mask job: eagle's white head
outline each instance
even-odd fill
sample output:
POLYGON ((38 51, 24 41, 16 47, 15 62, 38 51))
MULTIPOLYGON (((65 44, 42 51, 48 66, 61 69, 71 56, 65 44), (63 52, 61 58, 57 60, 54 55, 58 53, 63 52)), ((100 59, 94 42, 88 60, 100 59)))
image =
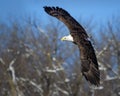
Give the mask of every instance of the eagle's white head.
POLYGON ((74 42, 73 37, 70 35, 66 36, 65 36, 60 39, 63 41, 69 41, 74 42))

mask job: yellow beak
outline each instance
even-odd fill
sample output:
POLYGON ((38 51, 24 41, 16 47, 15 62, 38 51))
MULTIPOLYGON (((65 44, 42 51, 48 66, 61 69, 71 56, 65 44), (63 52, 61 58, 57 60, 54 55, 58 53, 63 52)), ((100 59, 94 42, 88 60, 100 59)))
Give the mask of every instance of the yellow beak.
POLYGON ((64 41, 66 39, 63 37, 62 36, 61 41, 64 41))

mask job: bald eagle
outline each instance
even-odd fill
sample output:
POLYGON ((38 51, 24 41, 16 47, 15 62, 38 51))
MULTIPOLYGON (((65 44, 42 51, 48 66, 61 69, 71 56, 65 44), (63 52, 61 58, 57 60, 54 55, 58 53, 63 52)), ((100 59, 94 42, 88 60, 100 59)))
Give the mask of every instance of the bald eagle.
POLYGON ((96 85, 98 86, 100 83, 100 72, 98 66, 98 64, 94 49, 85 30, 71 15, 65 10, 61 8, 57 7, 50 7, 46 6, 44 7, 43 7, 45 11, 46 12, 50 15, 57 18, 58 19, 64 23, 68 28, 70 32, 70 35, 62 37, 61 40, 66 41, 64 40, 69 41, 70 41, 78 45, 79 50, 80 52, 81 68, 82 75, 86 78, 86 80, 90 82, 91 84, 96 85))

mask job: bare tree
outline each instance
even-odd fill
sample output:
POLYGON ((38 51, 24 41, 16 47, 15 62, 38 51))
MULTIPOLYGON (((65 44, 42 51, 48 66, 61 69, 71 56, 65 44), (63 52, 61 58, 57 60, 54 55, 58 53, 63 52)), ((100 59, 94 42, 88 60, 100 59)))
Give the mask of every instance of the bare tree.
MULTIPOLYGON (((97 30, 99 34, 96 38, 92 38, 96 49, 96 53, 98 60, 101 72, 101 84, 98 88, 87 83, 81 74, 79 54, 77 46, 71 43, 65 42, 61 42, 60 39, 63 35, 63 34, 67 34, 68 30, 59 22, 55 22, 51 19, 48 25, 46 25, 44 29, 34 21, 29 18, 25 21, 24 27, 20 23, 16 22, 11 23, 11 28, 5 24, 0 24, 0 69, 1 67, 0 74, 0 92, 1 90, 0 96, 119 96, 120 82, 120 38, 119 33, 120 29, 118 24, 120 24, 119 17, 110 19, 112 20, 105 24, 107 25, 102 26, 97 30)), ((83 22, 83 24, 88 33, 94 35, 94 24, 91 23, 92 19, 87 22, 83 22)))

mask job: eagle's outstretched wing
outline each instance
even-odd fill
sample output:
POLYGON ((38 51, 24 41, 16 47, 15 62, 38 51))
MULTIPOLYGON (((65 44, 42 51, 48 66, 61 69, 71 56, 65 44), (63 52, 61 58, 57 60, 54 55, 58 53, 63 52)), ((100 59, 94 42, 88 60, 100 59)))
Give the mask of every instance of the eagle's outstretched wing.
POLYGON ((55 17, 61 21, 69 28, 71 34, 72 33, 74 32, 75 34, 77 32, 78 34, 78 31, 81 32, 81 35, 87 38, 88 36, 85 31, 83 27, 71 16, 68 12, 61 8, 57 7, 49 7, 45 6, 44 8, 46 12, 50 15, 55 17))
POLYGON ((80 50, 81 65, 81 69, 82 73, 85 77, 90 83, 95 85, 99 85, 100 81, 100 72, 99 70, 97 61, 95 53, 91 43, 88 39, 88 36, 84 28, 71 16, 68 12, 61 8, 57 7, 49 7, 45 6, 44 8, 45 10, 48 14, 57 18, 61 21, 67 26, 70 31, 71 36, 73 37, 74 41, 78 46, 80 50))

